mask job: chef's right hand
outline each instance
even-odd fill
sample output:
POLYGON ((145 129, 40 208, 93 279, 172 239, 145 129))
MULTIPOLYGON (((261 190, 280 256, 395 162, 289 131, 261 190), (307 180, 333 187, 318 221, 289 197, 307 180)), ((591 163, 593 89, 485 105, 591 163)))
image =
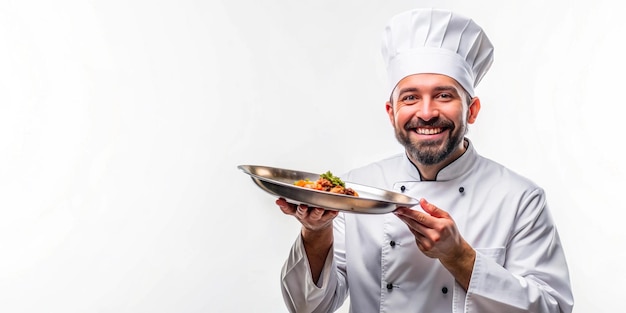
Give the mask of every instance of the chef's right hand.
POLYGON ((295 217, 302 225, 306 229, 314 232, 326 229, 326 228, 330 227, 332 228, 333 219, 338 215, 338 211, 332 210, 326 210, 322 208, 310 208, 304 204, 297 205, 292 203, 287 202, 284 198, 280 198, 275 201, 284 214, 291 215, 295 217))

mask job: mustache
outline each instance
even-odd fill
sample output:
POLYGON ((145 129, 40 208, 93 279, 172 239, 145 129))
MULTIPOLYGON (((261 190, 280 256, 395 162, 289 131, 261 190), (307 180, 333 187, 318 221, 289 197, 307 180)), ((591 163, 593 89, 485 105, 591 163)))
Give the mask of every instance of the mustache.
POLYGON ((442 119, 438 117, 426 121, 418 117, 413 117, 409 122, 404 125, 404 130, 409 130, 421 127, 426 127, 447 128, 454 128, 454 123, 448 120, 442 119))

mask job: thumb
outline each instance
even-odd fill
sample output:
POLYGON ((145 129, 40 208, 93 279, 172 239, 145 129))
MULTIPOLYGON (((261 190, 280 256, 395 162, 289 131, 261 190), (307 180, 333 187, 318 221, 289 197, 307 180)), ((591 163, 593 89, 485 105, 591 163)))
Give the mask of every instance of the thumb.
POLYGON ((421 199, 420 199, 419 203, 422 209, 427 213, 434 217, 441 218, 445 218, 449 217, 449 214, 445 211, 430 203, 426 200, 423 198, 421 199))

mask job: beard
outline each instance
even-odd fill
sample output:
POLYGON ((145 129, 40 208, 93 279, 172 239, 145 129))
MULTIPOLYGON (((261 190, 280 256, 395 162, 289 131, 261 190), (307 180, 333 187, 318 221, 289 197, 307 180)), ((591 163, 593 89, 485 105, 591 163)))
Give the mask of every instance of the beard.
POLYGON ((414 116, 414 118, 402 128, 398 127, 395 128, 395 135, 399 143, 404 146, 407 153, 413 160, 426 165, 433 165, 441 162, 447 159, 459 146, 463 140, 467 130, 467 126, 461 122, 461 128, 457 128, 453 122, 449 120, 443 120, 439 118, 431 120, 427 122, 414 116), (413 132, 414 129, 422 126, 439 127, 444 128, 449 130, 449 136, 442 141, 429 140, 419 141, 412 141, 409 137, 409 132, 413 132))

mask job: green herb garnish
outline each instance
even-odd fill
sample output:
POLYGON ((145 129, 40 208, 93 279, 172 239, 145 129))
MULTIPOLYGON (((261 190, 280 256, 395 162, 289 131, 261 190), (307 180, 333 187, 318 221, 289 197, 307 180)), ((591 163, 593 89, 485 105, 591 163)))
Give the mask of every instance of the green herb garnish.
POLYGON ((345 183, 338 177, 334 176, 330 171, 327 171, 327 172, 320 175, 320 177, 326 179, 330 181, 334 186, 339 185, 343 187, 345 187, 345 183))

